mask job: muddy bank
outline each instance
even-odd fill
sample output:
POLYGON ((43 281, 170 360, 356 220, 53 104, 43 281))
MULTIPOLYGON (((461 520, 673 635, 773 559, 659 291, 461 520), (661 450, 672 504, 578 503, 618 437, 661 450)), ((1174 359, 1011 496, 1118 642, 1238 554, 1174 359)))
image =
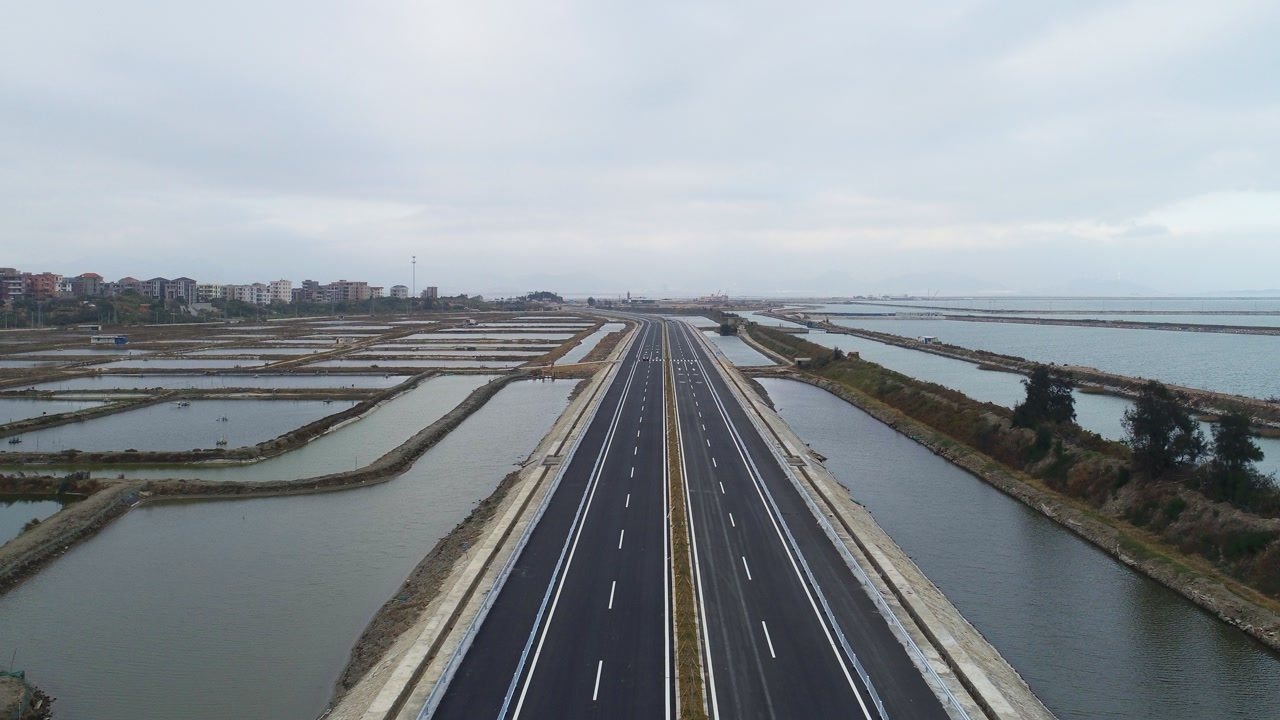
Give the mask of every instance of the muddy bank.
POLYGON ((948 315, 946 319, 960 321, 1089 327, 1125 329, 1140 329, 1185 332, 1194 332, 1232 334, 1267 335, 1271 336, 1280 335, 1280 327, 1191 323, 1150 322, 1117 320, 1043 318, 1031 317, 1011 317, 984 315, 948 315))
POLYGON ((309 478, 256 482, 205 481, 176 479, 151 481, 145 484, 146 498, 158 501, 180 499, 209 498, 258 497, 333 491, 389 480, 411 464, 510 383, 525 378, 524 374, 512 374, 497 378, 474 390, 454 408, 397 447, 362 468, 309 478))
POLYGON ((27 682, 21 672, 0 672, 0 718, 7 720, 11 718, 20 718, 20 720, 48 720, 52 717, 52 704, 54 699, 35 686, 27 682))
MULTIPOLYGON (((130 450, 115 452, 85 452, 69 450, 58 453, 10 453, 5 456, 7 462, 35 465, 39 464, 76 465, 126 465, 147 464, 152 465, 190 463, 209 461, 256 461, 279 455, 302 446, 343 423, 361 416, 394 397, 417 386, 423 381, 441 373, 432 371, 413 376, 403 382, 385 390, 362 394, 366 399, 351 407, 324 417, 269 440, 250 446, 235 448, 218 448, 171 452, 130 450)), ((210 397, 206 394, 168 392, 115 411, 119 411, 189 397, 210 397)), ((59 422, 51 423, 45 427, 88 419, 79 417, 59 422)), ((332 397, 333 393, 325 393, 323 397, 332 397)), ((105 410, 98 415, 112 414, 105 410)))
POLYGON ((600 342, 579 362, 584 363, 598 362, 606 358, 611 354, 613 350, 635 327, 635 323, 623 321, 628 325, 624 329, 611 333, 600 340, 600 342))
POLYGON ((1052 491, 1028 476, 1008 469, 986 456, 878 401, 832 381, 802 373, 791 373, 788 377, 823 389, 852 404, 943 458, 1047 517, 1126 565, 1168 587, 1219 619, 1240 629, 1271 649, 1280 652, 1280 610, 1264 596, 1219 572, 1203 559, 1185 555, 1163 544, 1153 534, 1121 523, 1079 501, 1052 491))
MULTIPOLYGON (((828 323, 814 323, 814 327, 833 333, 856 336, 909 349, 973 363, 983 369, 996 370, 1028 375, 1038 363, 1023 358, 940 343, 923 344, 915 340, 896 335, 835 325, 828 323)), ((1244 407, 1264 429, 1268 427, 1280 427, 1280 404, 1262 399, 1175 385, 1167 386, 1185 395, 1193 408, 1204 415, 1220 414, 1244 407)), ((1081 387, 1082 392, 1102 392, 1132 400, 1136 398, 1146 380, 1110 373, 1087 366, 1059 365, 1058 368, 1070 373, 1075 381, 1087 384, 1081 387)), ((782 319, 796 321, 792 318, 773 316, 782 319)))
POLYGON ((492 494, 479 502, 469 515, 435 545, 425 558, 416 566, 393 596, 377 612, 356 643, 334 689, 334 704, 363 678, 370 668, 377 664, 392 645, 419 620, 420 616, 441 591, 455 565, 483 534, 501 504, 521 474, 522 469, 509 473, 499 484, 492 494))
MULTIPOLYGON (((8 437, 19 434, 88 420, 160 403, 173 399, 173 395, 167 392, 158 395, 142 398, 124 399, 106 402, 101 406, 64 413, 34 417, 0 426, 0 438, 8 437)), ((25 454, 11 454, 10 457, 17 458, 19 462, 27 462, 21 458, 25 454)))
MULTIPOLYGON (((552 364, 579 344, 603 325, 603 321, 597 320, 594 324, 578 332, 551 351, 541 356, 534 358, 523 363, 522 367, 533 367, 552 364)), ((504 332, 512 329, 503 328, 504 332)))
POLYGON ((387 481, 400 473, 507 385, 523 375, 509 375, 490 382, 474 391, 448 413, 369 465, 359 469, 311 478, 254 483, 214 482, 195 480, 122 481, 44 476, 0 478, 0 489, 7 493, 32 497, 45 496, 59 492, 93 492, 87 499, 57 513, 34 528, 0 547, 0 594, 84 540, 92 536, 140 501, 188 501, 201 499, 248 498, 340 491, 387 481))
MULTIPOLYGON (((72 548, 76 544, 94 535, 114 519, 122 515, 138 502, 143 482, 118 482, 105 487, 87 498, 64 509, 0 547, 0 595, 72 548)), ((59 481, 52 478, 31 479, 46 486, 59 481)))

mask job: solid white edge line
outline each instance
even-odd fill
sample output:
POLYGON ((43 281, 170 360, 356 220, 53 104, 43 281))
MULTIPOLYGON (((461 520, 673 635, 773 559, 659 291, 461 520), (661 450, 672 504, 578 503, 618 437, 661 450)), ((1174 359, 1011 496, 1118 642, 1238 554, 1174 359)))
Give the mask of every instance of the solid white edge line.
MULTIPOLYGON (((512 712, 512 720, 516 720, 519 716, 548 633, 580 538, 587 519, 601 474, 626 402, 638 363, 633 362, 603 445, 588 481, 590 489, 577 527, 574 531, 574 539, 564 564, 560 569, 558 578, 553 575, 552 582, 557 583, 554 597, 545 619, 542 623, 542 629, 537 646, 526 673, 522 667, 517 667, 517 674, 513 679, 513 683, 521 683, 520 695, 515 708, 512 712), (519 676, 523 672, 523 682, 519 676)), ((499 718, 505 716, 507 706, 505 702, 499 718)), ((536 624, 531 633, 537 632, 536 624)))
MULTIPOLYGON (((692 515, 692 503, 686 502, 686 518, 689 528, 691 550, 697 589, 699 610, 704 621, 698 625, 704 649, 707 679, 707 693, 710 699, 710 716, 712 720, 719 720, 718 699, 710 634, 709 630, 705 625, 707 615, 705 603, 705 591, 703 585, 702 568, 699 558, 697 534, 692 515)), ((688 460, 687 453, 682 452, 681 457, 684 476, 682 480, 686 497, 689 498, 688 477, 688 460)), ((678 441, 682 450, 684 441, 678 400, 676 406, 676 429, 678 441)))
MULTIPOLYGON (((827 621, 818 607, 810 587, 799 567, 795 555, 799 553, 799 549, 790 545, 779 524, 780 519, 764 496, 763 479, 757 466, 746 451, 746 444, 733 422, 715 387, 709 382, 713 400, 730 433, 731 439, 750 476, 762 503, 806 596, 833 651, 850 687, 854 692, 864 716, 867 720, 871 720, 871 715, 847 665, 844 653, 837 645, 833 637, 827 621)), ((697 362, 701 366, 701 358, 697 362)), ((728 381, 724 380, 728 389, 728 381)))

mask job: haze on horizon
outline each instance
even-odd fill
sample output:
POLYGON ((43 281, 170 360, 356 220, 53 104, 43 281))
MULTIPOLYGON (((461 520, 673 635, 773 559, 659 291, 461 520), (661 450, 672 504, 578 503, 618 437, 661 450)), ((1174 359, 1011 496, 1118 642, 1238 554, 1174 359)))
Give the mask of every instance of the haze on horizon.
POLYGON ((804 7, 763 2, 630 3, 569 0, 345 3, 326 0, 203 4, 50 0, 11 7, 0 33, 0 265, 114 277, 184 274, 216 282, 350 278, 409 284, 409 255, 418 255, 417 285, 438 284, 442 291, 690 294, 1019 293, 1046 294, 1233 293, 1280 288, 1280 90, 1280 5, 1262 0, 1097 2, 818 3, 804 7))

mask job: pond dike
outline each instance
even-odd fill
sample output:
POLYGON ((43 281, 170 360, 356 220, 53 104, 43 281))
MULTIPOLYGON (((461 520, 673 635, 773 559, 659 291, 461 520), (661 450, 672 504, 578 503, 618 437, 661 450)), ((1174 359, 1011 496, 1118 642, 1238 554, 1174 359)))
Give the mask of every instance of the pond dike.
POLYGON ((1029 477, 1005 468, 989 457, 964 445, 887 405, 834 382, 793 370, 778 376, 806 383, 827 391, 865 412, 944 459, 1039 513, 1098 548, 1119 562, 1173 590, 1218 619, 1239 629, 1273 650, 1280 652, 1280 613, 1259 593, 1221 574, 1207 564, 1191 557, 1167 555, 1158 550, 1158 541, 1146 533, 1119 525, 1084 504, 1046 489, 1029 477))
MULTIPOLYGON (((915 340, 892 334, 847 327, 824 322, 813 322, 812 327, 836 334, 850 335, 909 349, 973 363, 981 369, 1027 375, 1040 363, 984 350, 976 350, 937 342, 926 345, 915 340)), ((1280 436, 1280 404, 1257 398, 1176 385, 1166 384, 1169 388, 1186 396, 1193 409, 1208 416, 1226 413, 1242 407, 1253 416, 1259 433, 1269 437, 1280 436)), ((1147 380, 1107 372, 1087 366, 1057 365, 1055 369, 1069 373, 1074 381, 1085 384, 1079 388, 1082 392, 1105 393, 1132 400, 1136 398, 1147 380)), ((761 313, 776 319, 802 323, 805 321, 774 313, 761 313)))
POLYGON ((79 543, 91 537, 140 502, 187 501, 205 499, 228 499, 310 494, 346 490, 389 481, 409 466, 507 385, 527 377, 524 373, 513 373, 497 378, 473 391, 449 412, 370 464, 358 469, 308 478, 258 482, 182 480, 178 479, 145 481, 44 477, 0 477, 0 490, 35 497, 53 495, 61 492, 90 493, 86 500, 71 505, 0 547, 0 595, 79 543))
POLYGON ((594 366, 574 365, 566 371, 556 370, 556 377, 590 377, 576 387, 570 402, 520 470, 507 476, 493 493, 476 507, 472 514, 441 539, 405 582, 399 593, 378 612, 353 650, 351 659, 340 678, 326 720, 389 720, 414 717, 441 680, 447 682, 489 607, 488 601, 497 597, 512 561, 537 523, 543 509, 558 485, 559 473, 593 419, 624 354, 635 337, 634 324, 626 332, 627 341, 617 343, 606 360, 594 366))
MULTIPOLYGON (((765 440, 773 444, 785 470, 834 545, 842 552, 853 576, 871 596, 903 645, 919 651, 908 653, 937 696, 951 698, 973 719, 1012 720, 1049 720, 1054 717, 1006 659, 982 636, 881 527, 866 508, 854 501, 848 489, 826 469, 821 460, 754 389, 743 371, 738 370, 706 338, 699 338, 707 347, 727 385, 738 398, 765 440)), ((775 368, 760 368, 764 375, 792 377, 775 368)))
POLYGON ((55 453, 8 453, 3 456, 4 462, 25 464, 88 465, 177 464, 213 461, 252 462, 279 455, 297 448, 349 421, 356 419, 394 397, 416 387, 425 380, 443 373, 437 369, 415 375, 389 389, 372 391, 328 390, 302 391, 222 390, 166 391, 153 397, 60 415, 31 419, 35 424, 15 429, 20 423, 0 427, 0 437, 72 423, 165 402, 205 398, 224 398, 240 397, 265 400, 336 399, 362 398, 361 402, 351 407, 316 420, 277 437, 251 446, 178 451, 152 451, 86 452, 71 450, 55 453))

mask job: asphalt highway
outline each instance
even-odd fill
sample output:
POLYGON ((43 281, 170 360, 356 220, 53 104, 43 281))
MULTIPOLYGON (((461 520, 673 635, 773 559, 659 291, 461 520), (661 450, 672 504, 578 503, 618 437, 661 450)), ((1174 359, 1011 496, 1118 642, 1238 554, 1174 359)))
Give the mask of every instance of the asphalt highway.
POLYGON ((670 718, 674 716, 664 395, 667 363, 672 365, 694 557, 709 706, 712 718, 947 718, 938 701, 818 523, 718 371, 695 331, 685 323, 636 318, 642 324, 552 497, 432 716, 450 719, 670 718), (855 658, 868 670, 870 683, 860 676, 855 658), (669 339, 669 357, 664 357, 663 334, 669 339))
POLYGON ((881 718, 869 688, 853 666, 855 655, 866 669, 889 718, 947 718, 946 713, 862 587, 857 582, 712 362, 695 330, 684 323, 671 323, 672 357, 695 558, 696 578, 704 632, 710 710, 713 718, 881 718))
POLYGON ((601 405, 563 475, 561 482, 438 706, 434 718, 670 718, 672 710, 667 515, 661 322, 643 320, 636 340, 623 359, 601 405))

